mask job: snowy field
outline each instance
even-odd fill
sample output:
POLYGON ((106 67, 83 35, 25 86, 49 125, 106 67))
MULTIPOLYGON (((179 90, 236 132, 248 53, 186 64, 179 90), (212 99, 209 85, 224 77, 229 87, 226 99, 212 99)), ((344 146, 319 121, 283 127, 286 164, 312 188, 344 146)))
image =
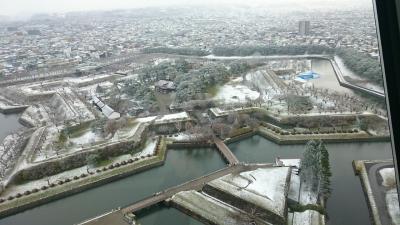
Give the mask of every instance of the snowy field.
POLYGON ((225 102, 226 103, 231 103, 246 102, 247 97, 248 98, 252 100, 258 99, 257 98, 261 95, 257 91, 253 91, 248 87, 244 85, 236 84, 227 84, 221 87, 220 87, 217 93, 213 98, 215 100, 220 100, 225 102))
POLYGON ((99 141, 105 140, 104 139, 101 135, 97 134, 90 129, 88 129, 81 135, 77 137, 70 138, 69 141, 74 145, 80 145, 93 144, 99 141))
POLYGON ((386 187, 390 187, 390 188, 395 186, 396 184, 395 177, 395 173, 394 168, 384 168, 380 170, 379 169, 379 173, 382 178, 382 185, 386 187))
POLYGON ((255 170, 243 172, 237 175, 231 174, 212 181, 208 184, 210 185, 241 199, 245 200, 274 213, 281 216, 284 216, 286 198, 285 193, 288 183, 286 183, 287 177, 289 175, 290 168, 286 167, 275 167, 271 168, 260 168, 255 170))

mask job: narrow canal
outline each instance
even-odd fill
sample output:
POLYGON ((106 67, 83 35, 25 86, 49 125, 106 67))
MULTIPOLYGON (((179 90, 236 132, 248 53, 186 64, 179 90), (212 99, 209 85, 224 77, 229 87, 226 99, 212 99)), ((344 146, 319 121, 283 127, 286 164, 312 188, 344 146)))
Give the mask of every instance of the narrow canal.
MULTIPOLYGON (((391 147, 390 142, 381 142, 379 143, 356 143, 328 144, 327 147, 330 154, 330 162, 332 174, 331 182, 332 194, 327 203, 327 210, 329 218, 328 224, 335 225, 353 225, 358 224, 366 225, 371 224, 369 220, 369 213, 359 178, 354 174, 351 161, 359 159, 387 159, 392 158, 391 147)), ((274 162, 275 157, 279 156, 283 158, 300 158, 304 150, 304 145, 278 145, 267 140, 259 136, 252 137, 229 145, 233 153, 237 156, 240 161, 251 162, 274 162)))

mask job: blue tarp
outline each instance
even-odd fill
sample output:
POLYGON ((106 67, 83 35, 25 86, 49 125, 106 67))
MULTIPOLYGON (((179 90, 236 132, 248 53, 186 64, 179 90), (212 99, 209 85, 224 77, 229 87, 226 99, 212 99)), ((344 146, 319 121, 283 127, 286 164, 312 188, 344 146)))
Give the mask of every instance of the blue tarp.
POLYGON ((320 75, 312 71, 309 71, 301 73, 295 77, 300 78, 302 78, 300 79, 307 80, 316 79, 320 77, 320 75))

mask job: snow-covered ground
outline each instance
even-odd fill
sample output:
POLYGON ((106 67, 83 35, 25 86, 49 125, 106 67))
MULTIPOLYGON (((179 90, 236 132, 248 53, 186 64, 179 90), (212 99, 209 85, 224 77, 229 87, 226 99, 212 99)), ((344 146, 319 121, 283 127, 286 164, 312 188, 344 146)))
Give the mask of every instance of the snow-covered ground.
MULTIPOLYGON (((9 186, 2 194, 3 199, 8 197, 6 196, 14 195, 18 193, 22 193, 27 190, 31 190, 35 188, 41 189, 40 188, 45 185, 49 185, 47 179, 52 183, 68 178, 72 179, 75 176, 79 176, 83 173, 87 173, 87 166, 84 166, 77 168, 59 173, 49 177, 27 182, 23 184, 9 186)), ((154 154, 156 147, 157 140, 155 137, 154 139, 147 141, 145 148, 139 152, 133 155, 128 154, 119 156, 112 159, 113 162, 119 162, 137 157, 146 156, 149 154, 154 154)), ((90 168, 89 171, 95 171, 96 169, 102 167, 98 167, 94 168, 90 168)))
POLYGON ((385 168, 378 170, 379 174, 382 178, 382 184, 380 185, 384 186, 389 189, 391 189, 386 192, 385 201, 386 199, 386 206, 389 214, 392 220, 393 224, 400 225, 400 210, 398 196, 396 188, 395 172, 393 167, 389 168, 385 168))
POLYGON ((283 164, 285 166, 291 167, 295 167, 300 168, 301 159, 280 159, 280 160, 283 164))
POLYGON ((269 73, 265 70, 260 70, 246 74, 246 82, 257 88, 262 91, 263 98, 265 101, 270 100, 274 98, 278 95, 282 94, 282 90, 277 82, 281 80, 277 77, 271 77, 276 75, 274 75, 269 73))
POLYGON ((181 132, 173 135, 171 136, 173 137, 169 137, 170 140, 177 141, 188 141, 192 139, 194 137, 187 133, 181 132))
POLYGON ((179 113, 169 114, 165 115, 160 118, 158 118, 154 121, 157 123, 169 121, 174 120, 182 120, 189 119, 189 115, 185 112, 181 112, 179 113))
POLYGON ((316 211, 311 210, 307 210, 303 212, 295 212, 293 217, 293 221, 292 225, 319 225, 321 224, 320 220, 321 214, 316 211))
POLYGON ((236 84, 237 85, 231 84, 227 84, 219 88, 217 94, 212 98, 215 100, 220 100, 226 102, 224 103, 241 102, 246 102, 246 98, 253 100, 257 99, 260 95, 257 91, 253 91, 248 87, 244 85, 236 84))
POLYGON ((6 136, 2 142, 0 144, 0 179, 2 179, 11 171, 12 171, 15 166, 17 161, 21 154, 23 149, 23 148, 22 144, 21 146, 22 132, 17 132, 6 136))
POLYGON ((157 139, 155 138, 152 139, 147 141, 144 148, 140 151, 132 155, 130 154, 126 154, 113 158, 113 161, 118 162, 120 162, 124 160, 128 160, 137 157, 146 156, 150 154, 151 155, 153 155, 155 153, 156 149, 157 139))
POLYGON ((112 75, 107 74, 104 74, 100 75, 92 75, 80 77, 72 77, 64 78, 64 81, 70 84, 76 84, 80 85, 88 83, 96 82, 100 82, 105 80, 106 79, 111 78, 114 76, 112 75))
POLYGON ((115 141, 121 140, 121 139, 134 136, 137 131, 139 127, 140 123, 133 123, 135 124, 128 125, 128 126, 121 129, 116 132, 113 137, 112 140, 115 141))
POLYGON ((390 187, 390 188, 395 186, 396 185, 395 174, 394 168, 384 168, 379 170, 379 173, 382 178, 382 185, 386 187, 390 187))
POLYGON ((84 91, 88 93, 95 93, 96 88, 99 86, 105 89, 106 89, 112 86, 113 84, 113 83, 109 81, 104 81, 106 82, 103 82, 87 86, 86 86, 79 88, 80 91, 84 91))
POLYGON ((77 120, 84 121, 93 120, 96 118, 93 114, 86 106, 70 88, 63 88, 58 90, 51 100, 51 104, 54 109, 56 118, 63 120, 77 120))
POLYGON ((314 190, 313 192, 312 185, 311 186, 310 182, 305 182, 301 181, 300 196, 300 198, 299 203, 303 205, 312 204, 317 204, 318 199, 318 195, 314 190))
POLYGON ((213 224, 225 225, 242 224, 248 224, 249 218, 247 218, 245 214, 237 209, 217 199, 206 194, 192 190, 190 191, 186 191, 180 192, 176 194, 172 197, 172 201, 177 204, 191 212, 201 217, 205 218, 213 224))
POLYGON ((171 121, 182 121, 187 120, 190 118, 188 114, 185 112, 180 112, 178 113, 168 114, 161 116, 152 116, 148 117, 136 118, 137 123, 138 122, 145 123, 154 121, 156 123, 161 123, 171 121))
POLYGON ((400 225, 400 210, 398 196, 396 188, 394 188, 386 192, 386 205, 390 216, 394 225, 400 225))
POLYGON ((9 196, 14 195, 18 193, 22 193, 28 190, 31 190, 35 188, 39 189, 43 186, 48 185, 48 181, 47 180, 48 178, 50 183, 56 183, 57 181, 64 180, 67 178, 72 178, 75 176, 79 176, 83 173, 87 173, 87 168, 88 167, 84 166, 71 170, 65 171, 61 173, 48 177, 27 182, 22 184, 16 185, 11 185, 5 189, 5 191, 1 194, 2 198, 6 198, 9 196))
POLYGON ((230 174, 210 182, 209 185, 228 193, 237 198, 243 199, 278 215, 283 216, 285 211, 286 203, 285 191, 287 187, 287 177, 290 176, 290 168, 286 167, 274 167, 272 168, 260 168, 255 170, 243 172, 239 174, 230 174))
POLYGON ((90 129, 88 129, 81 135, 77 137, 69 138, 69 140, 72 144, 77 145, 81 145, 92 144, 99 141, 104 140, 104 138, 100 136, 102 135, 97 134, 90 129))

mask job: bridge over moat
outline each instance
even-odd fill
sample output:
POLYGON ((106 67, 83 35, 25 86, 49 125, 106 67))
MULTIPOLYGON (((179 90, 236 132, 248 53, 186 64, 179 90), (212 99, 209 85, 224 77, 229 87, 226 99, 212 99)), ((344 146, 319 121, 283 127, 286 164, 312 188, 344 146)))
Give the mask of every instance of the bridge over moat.
POLYGON ((229 164, 233 165, 239 163, 239 161, 229 148, 226 145, 222 140, 218 138, 214 138, 214 142, 216 147, 218 150, 222 155, 228 162, 229 164))
POLYGON ((111 220, 110 218, 120 217, 117 221, 122 221, 126 220, 127 215, 132 213, 136 213, 152 206, 163 202, 179 192, 191 190, 201 190, 205 184, 211 181, 232 173, 238 173, 249 170, 253 170, 259 168, 268 168, 274 165, 270 163, 266 164, 250 164, 238 163, 234 165, 229 166, 206 175, 176 186, 157 193, 153 195, 127 206, 120 209, 109 212, 95 218, 91 219, 79 224, 80 225, 97 225, 106 224, 103 222, 111 220))

